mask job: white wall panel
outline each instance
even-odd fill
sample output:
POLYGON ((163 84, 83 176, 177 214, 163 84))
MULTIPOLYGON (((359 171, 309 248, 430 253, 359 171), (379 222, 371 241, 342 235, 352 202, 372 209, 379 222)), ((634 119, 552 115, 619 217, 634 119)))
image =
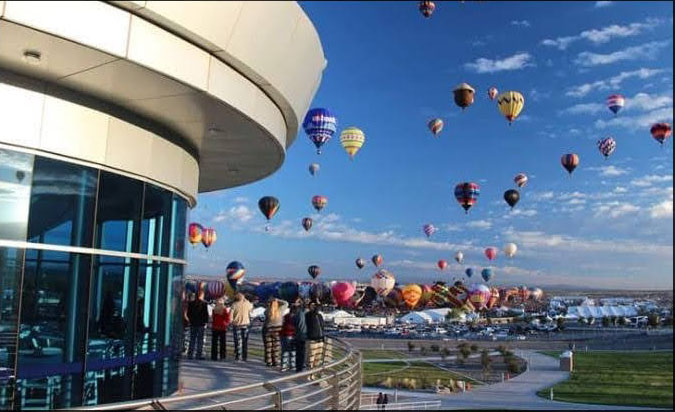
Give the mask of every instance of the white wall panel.
POLYGON ((0 141, 33 148, 38 148, 40 141, 40 130, 44 99, 43 94, 0 83, 0 120, 2 124, 0 131, 0 141))
POLYGON ((256 85, 244 78, 236 71, 214 57, 211 57, 208 88, 208 92, 217 98, 236 108, 242 112, 250 115, 254 112, 257 95, 262 93, 256 85))
POLYGON ((110 118, 107 141, 105 163, 110 166, 124 170, 133 171, 144 176, 149 176, 153 159, 152 152, 152 140, 158 138, 151 133, 128 123, 115 118, 110 118))
POLYGON ((201 90, 206 90, 208 81, 209 61, 209 54, 195 46, 138 17, 133 16, 132 20, 129 40, 128 59, 164 73, 201 90))
POLYGON ((129 13, 100 1, 6 1, 3 18, 48 32, 68 39, 121 57, 126 54, 130 15, 129 13))
POLYGON ((40 141, 40 148, 47 151, 104 164, 106 150, 106 142, 109 116, 97 111, 46 95, 43 114, 40 141))
POLYGON ((163 139, 154 139, 152 142, 151 155, 153 159, 150 172, 149 177, 165 183, 175 187, 181 187, 183 161, 181 151, 175 150, 176 146, 169 142, 163 139))

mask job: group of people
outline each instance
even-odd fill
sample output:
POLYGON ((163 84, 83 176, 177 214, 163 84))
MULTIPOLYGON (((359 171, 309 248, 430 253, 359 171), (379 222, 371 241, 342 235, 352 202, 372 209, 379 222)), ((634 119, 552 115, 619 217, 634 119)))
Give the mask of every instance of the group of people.
MULTIPOLYGON (((322 365, 325 351, 324 322, 317 303, 303 301, 299 299, 289 307, 288 302, 272 297, 266 304, 262 329, 264 348, 264 359, 267 366, 278 368, 282 371, 294 370, 301 373, 307 366, 311 369, 322 365)), ((210 324, 212 333, 211 360, 226 360, 227 336, 227 329, 232 328, 235 361, 247 361, 249 336, 253 304, 245 298, 243 294, 238 293, 229 307, 225 305, 225 299, 218 298, 210 316, 208 305, 204 300, 203 294, 191 295, 183 313, 184 325, 190 329, 189 345, 187 355, 189 359, 204 360, 203 349, 205 328, 210 324)))

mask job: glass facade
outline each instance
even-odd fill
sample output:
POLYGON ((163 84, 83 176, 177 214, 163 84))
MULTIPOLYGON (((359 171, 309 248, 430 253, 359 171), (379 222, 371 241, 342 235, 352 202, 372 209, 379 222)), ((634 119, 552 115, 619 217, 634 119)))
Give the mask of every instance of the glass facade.
POLYGON ((0 148, 0 243, 0 255, 0 409, 55 409, 169 395, 177 390, 179 361, 182 344, 181 288, 182 283, 187 201, 174 193, 141 181, 93 168, 0 148))

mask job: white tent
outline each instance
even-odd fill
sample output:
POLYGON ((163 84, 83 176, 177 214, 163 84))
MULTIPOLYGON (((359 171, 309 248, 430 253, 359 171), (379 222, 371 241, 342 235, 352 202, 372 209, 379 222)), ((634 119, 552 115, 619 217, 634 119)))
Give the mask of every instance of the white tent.
POLYGON ((447 314, 450 310, 449 308, 440 308, 436 309, 428 309, 421 312, 427 315, 431 318, 432 322, 437 323, 445 321, 445 318, 447 314))
POLYGON ((632 317, 638 315, 637 309, 633 306, 573 306, 568 309, 568 315, 575 315, 581 318, 593 318, 616 317, 632 317))
POLYGON ((343 310, 335 310, 335 311, 328 313, 321 313, 325 322, 333 322, 337 318, 351 318, 355 317, 354 315, 350 313, 343 310))
POLYGON ((429 324, 433 322, 432 317, 424 312, 410 312, 399 319, 399 322, 403 323, 418 324, 429 324))

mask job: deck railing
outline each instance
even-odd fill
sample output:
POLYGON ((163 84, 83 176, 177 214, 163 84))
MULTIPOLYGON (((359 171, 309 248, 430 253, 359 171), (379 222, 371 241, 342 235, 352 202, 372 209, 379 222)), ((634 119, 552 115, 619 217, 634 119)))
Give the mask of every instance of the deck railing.
MULTIPOLYGON (((361 354, 341 339, 327 337, 321 354, 322 366, 299 373, 290 373, 286 376, 270 380, 256 382, 240 386, 189 394, 92 406, 81 409, 108 410, 138 410, 157 409, 161 410, 172 409, 201 410, 214 409, 229 410, 233 409, 262 410, 359 410, 362 381, 361 354)), ((252 332, 249 337, 249 359, 263 358, 263 345, 261 333, 252 332)), ((207 336, 203 354, 208 358, 210 354, 210 337, 207 336)), ((228 339, 228 359, 231 355, 231 339, 228 339)))

